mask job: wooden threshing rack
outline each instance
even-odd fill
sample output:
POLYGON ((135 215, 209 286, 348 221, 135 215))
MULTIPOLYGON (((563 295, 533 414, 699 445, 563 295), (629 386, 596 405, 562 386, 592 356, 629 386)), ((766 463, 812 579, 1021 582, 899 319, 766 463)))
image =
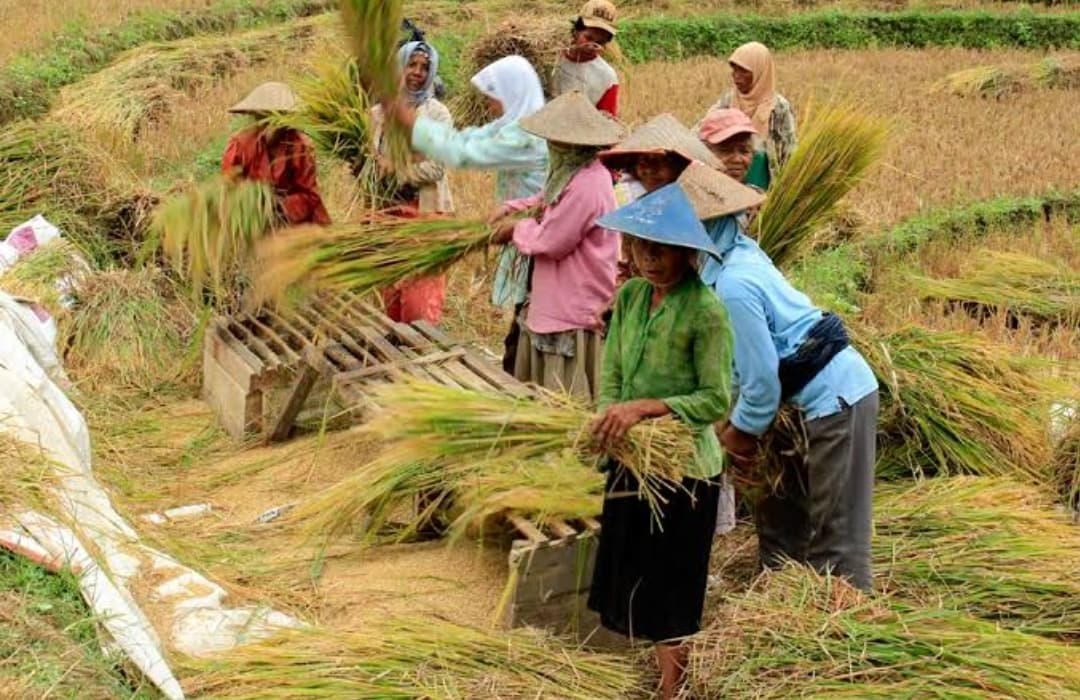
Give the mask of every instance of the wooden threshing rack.
MULTIPOLYGON (((204 341, 203 395, 226 431, 237 440, 260 435, 267 441, 287 440, 297 425, 347 425, 360 420, 374 407, 369 399, 370 387, 409 375, 445 385, 529 397, 532 389, 503 371, 491 354, 453 339, 424 321, 408 324, 394 322, 370 303, 352 294, 314 300, 286 315, 267 310, 212 319, 204 341)), ((587 631, 595 626, 584 615, 584 598, 591 576, 599 522, 592 518, 573 522, 550 520, 540 524, 515 516, 504 518, 510 575, 515 583, 508 622, 556 627, 561 631, 587 631)))

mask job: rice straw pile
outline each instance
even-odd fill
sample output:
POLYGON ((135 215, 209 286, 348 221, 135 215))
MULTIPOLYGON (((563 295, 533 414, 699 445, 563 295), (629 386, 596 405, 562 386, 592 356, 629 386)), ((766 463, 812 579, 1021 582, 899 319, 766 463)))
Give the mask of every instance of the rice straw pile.
POLYGON ((284 47, 301 52, 312 43, 316 21, 306 20, 300 23, 274 28, 224 36, 199 37, 172 42, 145 45, 124 53, 110 65, 87 79, 64 89, 61 105, 55 113, 60 120, 80 128, 103 128, 128 139, 136 139, 168 114, 179 100, 211 86, 233 75, 268 62, 284 47))
POLYGON ((1022 91, 1025 85, 1024 71, 993 66, 979 66, 949 74, 933 86, 934 91, 947 93, 963 97, 990 97, 998 99, 1022 91))
POLYGON ((222 176, 215 177, 165 201, 155 214, 151 228, 153 239, 160 244, 176 270, 188 280, 197 299, 201 298, 204 291, 211 291, 220 307, 231 307, 238 303, 241 295, 240 281, 253 256, 256 242, 270 234, 275 223, 275 202, 272 190, 268 184, 222 176))
POLYGON ((90 144, 71 129, 52 121, 44 120, 36 122, 24 121, 6 125, 0 132, 0 232, 5 237, 8 230, 41 213, 61 229, 89 260, 104 264, 133 257, 143 233, 145 218, 152 201, 152 196, 140 187, 135 175, 102 150, 90 144))
POLYGON ((837 213, 839 203, 861 180, 882 155, 888 132, 885 122, 878 118, 869 116, 848 105, 831 105, 813 112, 800 136, 796 150, 782 168, 753 224, 754 234, 760 246, 779 268, 784 268, 808 250, 815 233, 825 227, 837 213))
POLYGON ((995 625, 948 609, 918 609, 886 597, 867 599, 840 579, 827 580, 806 569, 794 566, 763 576, 752 590, 723 607, 717 619, 694 640, 690 671, 692 687, 700 697, 733 699, 846 698, 893 700, 900 698, 948 698, 952 700, 1064 700, 1080 690, 1080 664, 1076 663, 1076 647, 1024 633, 1000 629, 995 625))
POLYGON ((533 630, 492 631, 463 626, 433 618, 413 619, 372 619, 361 631, 351 632, 318 628, 285 632, 268 640, 222 652, 212 661, 187 660, 190 672, 185 689, 192 694, 234 699, 295 698, 349 698, 353 700, 457 700, 465 698, 560 698, 567 700, 620 700, 629 696, 641 680, 626 657, 587 652, 566 645, 548 635, 533 630))
POLYGON ((434 274, 472 252, 487 246, 490 238, 490 228, 485 221, 447 218, 409 219, 374 215, 361 222, 332 225, 328 227, 299 227, 284 231, 261 242, 257 252, 259 262, 254 287, 256 300, 282 302, 294 290, 310 292, 321 290, 333 292, 350 291, 358 294, 390 287, 407 278, 434 274))
POLYGON ((1053 89, 1075 89, 1080 88, 1080 61, 1065 59, 1057 57, 1048 57, 1032 65, 1031 71, 1032 78, 1038 85, 1053 89))
POLYGON ((1055 391, 1049 380, 1042 379, 1029 359, 1018 358, 1013 350, 969 335, 910 326, 873 338, 867 330, 852 329, 852 341, 874 369, 882 389, 883 405, 879 423, 878 475, 884 477, 967 474, 990 476, 1012 476, 1024 483, 1047 484, 1049 458, 1045 419, 1055 391))
MULTIPOLYGON (((601 512, 602 480, 595 470, 603 458, 590 438, 594 413, 569 397, 539 390, 535 400, 517 399, 504 395, 447 387, 411 378, 377 388, 371 400, 383 408, 363 429, 386 443, 385 452, 356 474, 299 507, 294 516, 312 536, 334 537, 355 529, 364 513, 372 517, 369 532, 386 523, 395 507, 427 489, 445 488, 447 499, 463 497, 464 516, 458 517, 459 532, 476 518, 509 508, 528 516, 574 517, 601 512), (541 475, 559 470, 580 470, 582 474, 555 480, 544 495, 526 490, 515 492, 522 469, 541 475), (599 496, 590 510, 588 503, 595 493, 599 496)), ((611 447, 608 454, 640 480, 640 494, 656 512, 672 490, 679 487, 686 465, 695 458, 693 435, 687 426, 671 417, 635 425, 625 440, 611 447)), ((440 504, 433 503, 417 520, 416 526, 430 517, 440 504)))
POLYGON ((1053 464, 1054 481, 1057 487, 1057 491, 1065 505, 1080 515, 1080 418, 1074 417, 1070 422, 1067 430, 1055 449, 1053 464))
POLYGON ((1075 528, 1040 489, 1005 479, 978 477, 931 479, 912 486, 893 485, 880 490, 875 500, 875 537, 873 541, 878 586, 908 601, 930 607, 942 606, 966 612, 1021 631, 1080 641, 1080 555, 1075 528))
POLYGON ((119 269, 83 276, 75 293, 75 306, 61 328, 63 337, 59 345, 66 348, 65 364, 75 377, 93 387, 106 385, 143 390, 152 390, 166 383, 185 379, 194 368, 184 361, 187 346, 196 325, 195 311, 174 294, 167 279, 157 268, 148 267, 136 271, 119 269))
MULTIPOLYGON (((361 88, 373 103, 396 98, 399 93, 401 77, 397 61, 397 46, 402 24, 402 0, 341 0, 341 13, 351 54, 356 60, 356 74, 361 88)), ((401 126, 391 119, 387 125, 387 139, 390 161, 403 168, 410 160, 409 136, 401 126)))
POLYGON ((977 260, 956 279, 935 279, 912 275, 910 279, 919 298, 940 300, 957 303, 966 308, 975 307, 980 310, 1003 311, 1013 316, 1025 316, 1041 322, 1058 323, 1070 326, 1080 325, 1080 274, 1065 264, 1057 264, 1022 254, 990 251, 981 251, 977 260))

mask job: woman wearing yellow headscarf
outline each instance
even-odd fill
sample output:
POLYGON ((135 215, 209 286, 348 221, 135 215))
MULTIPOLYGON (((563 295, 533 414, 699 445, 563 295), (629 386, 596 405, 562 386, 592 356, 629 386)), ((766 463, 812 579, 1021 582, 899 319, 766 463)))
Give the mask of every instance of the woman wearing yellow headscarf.
POLYGON ((767 155, 767 173, 750 173, 757 180, 763 176, 771 180, 794 151, 796 138, 796 125, 793 111, 788 100, 776 91, 776 78, 773 58, 769 49, 759 42, 751 42, 741 46, 733 52, 728 60, 735 89, 726 92, 711 109, 738 108, 751 119, 758 137, 757 144, 767 155))

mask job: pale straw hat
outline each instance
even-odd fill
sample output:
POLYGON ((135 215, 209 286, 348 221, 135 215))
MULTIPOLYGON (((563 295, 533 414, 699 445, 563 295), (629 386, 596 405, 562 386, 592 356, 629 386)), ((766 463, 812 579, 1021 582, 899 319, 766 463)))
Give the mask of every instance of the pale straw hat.
POLYGON ((521 120, 520 125, 526 131, 549 141, 570 145, 601 147, 610 146, 623 140, 627 133, 623 125, 599 110, 579 91, 571 91, 558 97, 533 114, 521 120))
POLYGON ((606 31, 614 37, 618 33, 615 25, 617 18, 617 11, 615 5, 608 0, 588 0, 582 8, 579 16, 582 23, 587 27, 597 28, 606 31))
POLYGON ((765 199, 764 195, 717 170, 699 162, 694 162, 684 170, 678 181, 692 204, 700 220, 704 221, 739 212, 760 205, 765 199))
POLYGON ((638 156, 649 154, 662 154, 668 152, 674 152, 689 161, 699 161, 711 167, 719 169, 723 165, 714 154, 684 125, 673 115, 665 113, 650 120, 632 132, 630 136, 611 149, 602 152, 598 155, 604 163, 613 169, 628 170, 638 156))
POLYGON ((229 109, 229 113, 271 113, 294 112, 298 109, 299 101, 296 95, 286 84, 278 82, 266 82, 257 87, 240 102, 229 109))

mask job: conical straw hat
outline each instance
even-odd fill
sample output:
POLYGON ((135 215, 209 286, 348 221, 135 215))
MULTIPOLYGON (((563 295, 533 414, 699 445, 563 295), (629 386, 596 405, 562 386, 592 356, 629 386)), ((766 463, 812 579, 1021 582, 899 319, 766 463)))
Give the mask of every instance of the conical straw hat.
POLYGON ((598 155, 610 168, 628 170, 636 157, 645 154, 658 154, 666 152, 674 152, 691 162, 696 160, 716 169, 722 168, 722 164, 710 150, 697 138, 695 134, 671 114, 666 113, 655 117, 636 129, 630 136, 611 149, 602 152, 598 155))
POLYGON ((694 162, 687 167, 678 180, 694 207, 700 220, 704 221, 739 212, 761 204, 765 199, 764 195, 724 174, 699 162, 694 162))
POLYGON ((679 183, 671 183, 599 218, 596 222, 599 226, 635 237, 663 244, 697 249, 718 258, 722 256, 702 224, 688 195, 679 183))
POLYGON ((622 124, 600 111, 579 91, 572 91, 558 97, 533 114, 521 120, 520 125, 526 131, 549 141, 571 145, 604 147, 618 143, 626 137, 626 129, 622 124))
POLYGON ((258 86, 240 102, 229 109, 229 113, 293 112, 297 110, 299 101, 296 95, 286 84, 278 82, 267 82, 258 86))

